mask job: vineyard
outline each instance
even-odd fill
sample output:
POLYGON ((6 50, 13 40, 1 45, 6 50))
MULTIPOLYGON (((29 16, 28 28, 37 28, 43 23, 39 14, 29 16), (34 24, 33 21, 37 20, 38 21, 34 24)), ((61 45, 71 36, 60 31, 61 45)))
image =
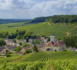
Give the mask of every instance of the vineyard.
POLYGON ((3 57, 5 58, 1 57, 0 58, 0 70, 77 70, 77 52, 66 51, 63 51, 59 52, 42 52, 30 54, 27 54, 22 56, 22 55, 18 56, 14 55, 16 56, 8 57, 3 57))
POLYGON ((28 30, 32 32, 34 33, 32 34, 39 35, 43 34, 48 37, 53 33, 55 34, 53 35, 55 35, 57 39, 63 39, 64 37, 64 35, 65 37, 68 32, 71 36, 77 36, 77 25, 59 25, 61 24, 48 25, 48 23, 47 22, 36 24, 26 24, 26 22, 20 22, 22 23, 18 23, 4 24, 0 25, 0 33, 5 32, 7 32, 8 30, 9 33, 14 32, 14 34, 17 29, 20 30, 28 30))

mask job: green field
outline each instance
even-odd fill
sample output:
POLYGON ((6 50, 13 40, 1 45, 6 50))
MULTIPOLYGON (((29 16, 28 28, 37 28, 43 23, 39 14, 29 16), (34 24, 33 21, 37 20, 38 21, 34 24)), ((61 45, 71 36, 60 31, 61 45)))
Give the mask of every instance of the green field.
POLYGON ((77 25, 59 25, 61 24, 48 25, 46 22, 37 24, 25 24, 25 22, 20 22, 22 23, 16 23, 6 24, 0 25, 0 32, 6 32, 7 31, 11 33, 12 32, 16 32, 14 31, 18 29, 21 30, 29 30, 33 32, 34 32, 34 34, 40 35, 38 34, 43 34, 49 37, 53 32, 58 40, 59 38, 63 39, 63 38, 66 34, 66 32, 68 32, 72 35, 77 36, 77 25))
POLYGON ((77 52, 66 51, 62 51, 60 52, 42 52, 38 53, 28 54, 22 56, 18 56, 6 57, 4 58, 0 57, 0 70, 77 70, 77 52))

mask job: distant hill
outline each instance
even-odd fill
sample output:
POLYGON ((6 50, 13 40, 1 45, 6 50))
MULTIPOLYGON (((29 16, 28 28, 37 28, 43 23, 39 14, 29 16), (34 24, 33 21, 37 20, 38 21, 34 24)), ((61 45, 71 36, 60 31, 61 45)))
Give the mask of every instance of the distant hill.
POLYGON ((32 19, 0 19, 0 24, 10 23, 14 23, 23 22, 30 21, 25 24, 34 24, 41 23, 46 21, 50 23, 73 23, 77 22, 77 15, 54 15, 54 16, 40 17, 39 17, 32 19))
POLYGON ((39 17, 35 18, 28 23, 35 24, 39 23, 44 22, 52 17, 53 16, 50 16, 46 17, 39 17))
POLYGON ((77 15, 55 15, 53 16, 43 17, 39 17, 35 18, 28 23, 33 24, 35 24, 47 21, 47 22, 54 23, 73 23, 77 22, 77 15))
POLYGON ((0 24, 12 23, 24 22, 32 20, 30 19, 0 19, 0 24))
POLYGON ((49 20, 48 18, 48 22, 53 23, 73 23, 77 22, 77 15, 54 15, 56 16, 52 16, 49 20))

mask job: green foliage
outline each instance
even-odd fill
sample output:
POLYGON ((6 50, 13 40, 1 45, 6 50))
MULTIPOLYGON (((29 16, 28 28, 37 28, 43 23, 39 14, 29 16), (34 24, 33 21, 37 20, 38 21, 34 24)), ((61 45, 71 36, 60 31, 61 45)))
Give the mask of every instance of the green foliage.
POLYGON ((16 43, 17 39, 15 39, 17 38, 13 39, 14 43, 16 43))
MULTIPOLYGON (((49 37, 53 32, 58 40, 59 38, 62 39, 63 39, 66 34, 66 32, 72 33, 69 35, 72 36, 72 35, 75 36, 77 35, 77 25, 70 25, 72 26, 66 25, 66 23, 61 24, 63 25, 55 24, 51 25, 51 26, 46 23, 48 22, 43 22, 45 23, 34 24, 30 25, 32 24, 26 25, 26 24, 23 26, 21 25, 25 23, 11 23, 11 26, 14 26, 12 27, 7 27, 10 26, 10 24, 8 24, 0 25, 0 37, 3 38, 2 35, 3 37, 3 32, 6 32, 4 33, 8 32, 9 34, 14 33, 15 35, 16 32, 16 38, 15 36, 16 39, 17 35, 19 32, 17 34, 16 31, 16 30, 21 31, 23 31, 26 30, 24 31, 28 30, 34 33, 32 34, 31 35, 32 38, 37 38, 38 34, 39 36, 43 33, 45 36, 49 37), (18 27, 17 28, 17 26, 18 26, 18 27)), ((9 38, 9 35, 6 35, 7 38, 9 38)), ((77 24, 76 22, 75 24, 77 24)), ((23 39, 23 36, 22 37, 23 39)))
POLYGON ((0 38, 0 46, 5 46, 6 44, 5 40, 2 38, 0 38))
POLYGON ((17 51, 15 52, 21 51, 22 47, 20 46, 19 46, 13 50, 17 51))
POLYGON ((56 70, 77 70, 77 55, 76 57, 77 53, 77 52, 65 51, 67 52, 61 51, 63 52, 56 52, 58 53, 52 52, 43 52, 31 54, 27 54, 22 56, 17 56, 2 58, 0 56, 0 70, 53 70, 51 69, 56 70))
POLYGON ((24 44, 21 42, 19 42, 19 45, 22 46, 24 44))
POLYGON ((75 48, 73 47, 77 48, 77 36, 71 36, 67 37, 64 37, 64 42, 66 43, 67 47, 70 47, 75 48))
POLYGON ((48 19, 52 17, 39 17, 35 18, 28 23, 34 23, 32 24, 36 23, 39 23, 44 22, 48 19))
POLYGON ((38 49, 36 45, 34 43, 34 47, 33 50, 37 52, 38 52, 38 49))
POLYGON ((57 16, 53 16, 49 19, 48 20, 49 23, 68 23, 68 24, 72 23, 77 22, 76 18, 77 20, 77 15, 55 15, 57 16))
POLYGON ((29 45, 25 42, 23 45, 23 47, 27 47, 29 45))
POLYGON ((32 50, 30 49, 26 49, 28 50, 25 50, 24 54, 28 53, 32 53, 32 50))
POLYGON ((33 39, 32 44, 41 44, 42 42, 38 40, 34 40, 33 39))
POLYGON ((11 57, 11 53, 6 53, 6 57, 11 57))

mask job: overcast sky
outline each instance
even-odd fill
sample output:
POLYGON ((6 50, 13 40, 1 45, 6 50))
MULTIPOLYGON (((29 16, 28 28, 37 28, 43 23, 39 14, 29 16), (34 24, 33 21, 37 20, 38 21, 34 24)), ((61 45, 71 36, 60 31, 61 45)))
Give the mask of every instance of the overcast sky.
POLYGON ((0 0, 0 18, 4 18, 4 19, 8 18, 13 19, 32 19, 36 17, 47 16, 58 15, 65 14, 69 14, 67 15, 72 14, 77 14, 77 0, 0 0))

